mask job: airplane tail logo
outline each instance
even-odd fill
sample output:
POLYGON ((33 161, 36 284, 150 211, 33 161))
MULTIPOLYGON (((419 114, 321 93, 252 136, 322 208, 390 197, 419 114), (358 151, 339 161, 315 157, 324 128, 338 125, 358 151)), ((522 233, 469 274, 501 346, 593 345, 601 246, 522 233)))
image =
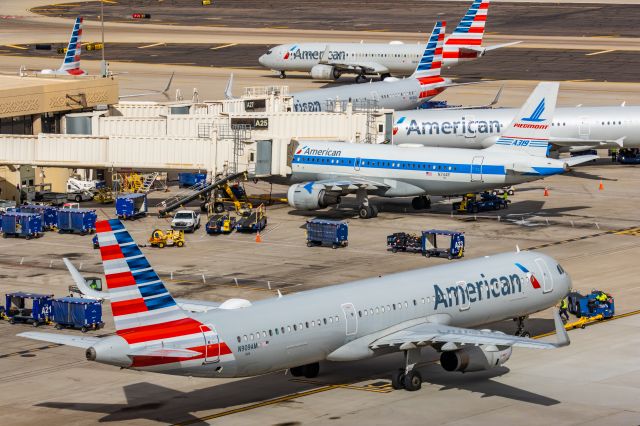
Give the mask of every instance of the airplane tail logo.
POLYGON ((398 126, 404 122, 406 118, 407 117, 403 116, 398 119, 395 126, 393 128, 392 133, 394 137, 397 133, 399 129, 398 126))
POLYGON ((80 68, 81 42, 83 17, 77 17, 75 21, 71 36, 68 44, 67 49, 63 63, 59 69, 59 71, 65 72, 72 75, 82 75, 86 72, 80 68))
POLYGON ((541 82, 533 91, 514 119, 501 135, 494 146, 487 149, 499 149, 504 151, 523 152, 536 156, 547 156, 550 147, 549 143, 551 122, 555 109, 559 86, 558 82, 541 82))
POLYGON ((437 21, 429 38, 422 56, 412 76, 416 78, 431 77, 440 77, 440 73, 442 64, 442 52, 446 22, 444 21, 437 21))
POLYGON ((477 49, 482 45, 488 11, 490 4, 490 0, 475 0, 451 35, 447 39, 444 46, 444 59, 448 62, 454 63, 467 60, 472 60, 482 55, 481 51, 477 49), (476 49, 464 49, 465 47, 472 47, 476 49))
POLYGON ((542 287, 541 286, 539 282, 533 274, 525 267, 521 264, 519 263, 515 263, 515 264, 521 271, 525 273, 528 280, 530 282, 534 289, 539 289, 542 287))

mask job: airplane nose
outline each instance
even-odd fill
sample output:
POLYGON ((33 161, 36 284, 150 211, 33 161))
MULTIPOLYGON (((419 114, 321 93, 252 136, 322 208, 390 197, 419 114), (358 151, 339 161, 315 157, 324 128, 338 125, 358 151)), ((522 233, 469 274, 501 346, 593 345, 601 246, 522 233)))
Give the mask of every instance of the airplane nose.
POLYGON ((267 66, 266 62, 266 55, 264 54, 258 58, 258 60, 261 65, 266 67, 267 66))

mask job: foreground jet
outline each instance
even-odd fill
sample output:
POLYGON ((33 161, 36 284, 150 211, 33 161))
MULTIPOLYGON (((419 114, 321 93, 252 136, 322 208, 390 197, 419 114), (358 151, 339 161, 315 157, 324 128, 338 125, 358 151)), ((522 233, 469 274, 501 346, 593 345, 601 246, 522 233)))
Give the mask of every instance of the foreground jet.
POLYGON ((538 85, 511 123, 491 147, 479 150, 454 148, 409 147, 385 145, 355 144, 340 142, 304 142, 302 146, 294 146, 290 158, 291 174, 287 179, 288 183, 298 182, 288 189, 288 202, 294 208, 308 210, 321 209, 333 204, 339 204, 342 196, 355 193, 358 200, 360 218, 369 218, 377 215, 377 209, 368 203, 368 193, 385 197, 402 197, 415 196, 412 204, 415 209, 430 208, 429 195, 456 195, 493 189, 541 179, 551 175, 564 173, 572 166, 596 159, 594 154, 561 159, 547 158, 550 129, 558 92, 559 83, 543 82, 538 85))
MULTIPOLYGON (((392 75, 405 76, 413 72, 419 61, 424 48, 422 44, 406 45, 400 42, 386 43, 294 43, 276 46, 259 58, 260 64, 267 68, 280 71, 280 78, 286 78, 286 71, 298 71, 309 72, 314 79, 329 80, 336 80, 343 74, 357 74, 356 82, 364 81, 366 76, 377 75, 384 79, 392 75)), ((518 43, 514 42, 482 48, 482 42, 490 0, 475 0, 452 34, 444 41, 444 51, 443 66, 450 66, 481 57, 488 51, 518 43)))
POLYGON ((394 389, 420 390, 422 379, 417 367, 422 347, 430 346, 441 353, 441 365, 445 370, 466 372, 487 370, 504 364, 512 354, 512 347, 550 349, 568 345, 569 340, 558 313, 554 312, 557 344, 492 331, 467 328, 494 321, 522 317, 552 307, 567 294, 571 286, 571 279, 554 259, 539 252, 514 252, 353 282, 254 302, 234 299, 206 312, 194 313, 183 309, 171 295, 121 222, 115 219, 96 223, 96 228, 116 333, 103 338, 55 333, 25 332, 18 336, 83 348, 88 360, 125 368, 169 374, 212 378, 252 376, 287 369, 295 376, 315 377, 319 374, 319 361, 355 361, 398 351, 405 352, 405 366, 394 373, 392 378, 394 389))
POLYGON ((335 102, 344 102, 351 101, 355 106, 375 105, 380 108, 397 109, 410 109, 415 108, 440 93, 448 87, 456 85, 449 80, 440 76, 442 60, 445 22, 437 22, 430 36, 421 58, 412 75, 406 79, 388 78, 384 81, 324 88, 295 93, 292 97, 294 111, 318 111, 335 110, 331 105, 335 102))

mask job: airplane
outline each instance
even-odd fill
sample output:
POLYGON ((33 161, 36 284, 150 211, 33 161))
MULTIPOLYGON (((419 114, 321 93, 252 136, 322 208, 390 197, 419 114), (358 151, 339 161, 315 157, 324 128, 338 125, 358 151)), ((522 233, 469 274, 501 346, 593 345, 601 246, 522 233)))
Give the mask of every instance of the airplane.
POLYGON ((57 69, 43 69, 38 73, 53 75, 67 75, 80 76, 88 74, 80 68, 81 42, 83 17, 78 16, 75 21, 62 65, 57 69))
POLYGON ((349 101, 355 106, 359 108, 371 105, 381 108, 398 109, 409 109, 417 107, 443 91, 448 87, 459 85, 451 82, 451 80, 440 76, 445 26, 445 22, 438 21, 435 25, 419 62, 410 78, 402 79, 390 77, 382 81, 359 85, 350 85, 309 90, 292 94, 293 109, 297 112, 336 110, 333 106, 349 101))
MULTIPOLYGON (((496 142, 500 134, 517 114, 518 110, 514 108, 504 108, 445 109, 395 111, 396 119, 393 130, 393 144, 421 144, 434 147, 469 148, 487 148, 496 142)), ((622 105, 620 106, 570 107, 561 107, 556 109, 551 125, 550 142, 557 152, 571 151, 575 152, 587 149, 602 148, 640 147, 640 107, 622 105)))
POLYGON ((484 191, 531 181, 566 172, 572 166, 596 159, 598 155, 582 155, 569 158, 557 159, 548 158, 550 128, 558 94, 559 82, 540 82, 511 123, 502 132, 494 145, 480 150, 456 148, 446 148, 361 144, 341 142, 292 142, 289 160, 292 173, 285 178, 275 178, 291 185, 288 191, 288 202, 294 208, 304 210, 315 210, 339 204, 343 196, 355 193, 358 204, 358 215, 363 219, 375 217, 378 212, 375 206, 369 204, 368 195, 372 194, 384 197, 406 197, 413 196, 412 205, 416 210, 430 208, 430 195, 440 195, 449 196, 484 191))
POLYGON ((531 339, 520 324, 526 316, 553 306, 569 292, 572 279, 553 258, 538 252, 520 251, 409 271, 252 302, 240 299, 225 302, 217 308, 195 313, 184 310, 179 306, 120 220, 97 221, 96 228, 116 333, 105 337, 39 332, 23 332, 17 336, 82 348, 87 360, 124 368, 174 375, 210 378, 248 377, 287 369, 293 376, 317 377, 321 361, 355 361, 400 351, 405 354, 405 366, 392 373, 393 388, 414 391, 421 389, 422 379, 418 368, 422 348, 429 346, 440 352, 440 363, 445 370, 467 372, 488 370, 504 364, 511 356, 513 347, 552 349, 571 344, 556 308, 553 315, 557 338, 555 343, 531 339), (468 328, 491 322, 517 317, 521 336, 514 336, 497 331, 468 328))
MULTIPOLYGON (((296 71, 309 72, 312 78, 323 80, 338 80, 342 74, 357 73, 356 82, 364 81, 369 75, 380 75, 381 81, 393 75, 410 75, 418 64, 424 50, 423 44, 407 45, 398 41, 387 43, 295 43, 280 45, 270 49, 257 60, 265 67, 280 72, 280 78, 286 78, 286 71, 296 71)), ((481 47, 490 0, 475 0, 452 34, 445 40, 443 65, 448 67, 482 57, 486 52, 520 43, 513 42, 487 47, 481 47)))

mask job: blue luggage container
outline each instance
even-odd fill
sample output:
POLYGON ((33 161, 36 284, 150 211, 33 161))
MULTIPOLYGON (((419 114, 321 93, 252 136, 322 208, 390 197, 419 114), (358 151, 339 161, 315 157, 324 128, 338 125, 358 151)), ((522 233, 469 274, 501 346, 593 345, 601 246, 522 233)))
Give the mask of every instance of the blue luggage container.
POLYGON ((344 221, 321 219, 318 218, 307 221, 307 246, 310 247, 316 245, 329 244, 335 249, 348 246, 348 224, 344 221))
POLYGON ((102 304, 97 300, 73 297, 65 297, 52 300, 53 316, 53 320, 56 324, 56 329, 61 329, 67 327, 79 329, 83 332, 90 330, 96 330, 101 328, 105 325, 102 321, 102 304))
POLYGON ((118 218, 126 220, 129 219, 134 219, 145 216, 148 211, 147 195, 143 193, 132 193, 128 194, 124 194, 117 197, 115 205, 116 209, 116 214, 118 218))
POLYGON ((29 205, 21 205, 14 210, 25 213, 33 213, 40 214, 42 220, 42 224, 43 230, 47 231, 54 230, 57 226, 58 208, 53 206, 31 204, 29 205))
POLYGON ((6 293, 6 301, 4 314, 12 325, 17 322, 28 323, 32 323, 35 328, 41 324, 49 322, 52 316, 52 301, 53 295, 49 295, 20 292, 6 293))
POLYGON ((181 187, 192 187, 198 185, 204 186, 206 182, 207 174, 205 173, 183 173, 178 173, 179 185, 181 187))
POLYGON ((36 238, 42 236, 43 231, 42 224, 42 219, 40 214, 32 213, 26 213, 15 211, 9 211, 2 215, 1 226, 4 238, 13 237, 23 237, 27 239, 36 238))
POLYGON ((422 232, 422 255, 428 257, 434 256, 439 257, 446 257, 450 260, 454 258, 460 258, 464 256, 465 240, 464 233, 460 232, 433 229, 422 232), (445 239, 450 238, 449 242, 439 247, 437 240, 437 236, 443 236, 445 239))
POLYGON ((58 213, 58 222, 57 226, 59 230, 59 233, 79 233, 82 235, 95 232, 95 225, 97 218, 95 210, 83 208, 70 208, 66 209, 60 209, 58 213))

